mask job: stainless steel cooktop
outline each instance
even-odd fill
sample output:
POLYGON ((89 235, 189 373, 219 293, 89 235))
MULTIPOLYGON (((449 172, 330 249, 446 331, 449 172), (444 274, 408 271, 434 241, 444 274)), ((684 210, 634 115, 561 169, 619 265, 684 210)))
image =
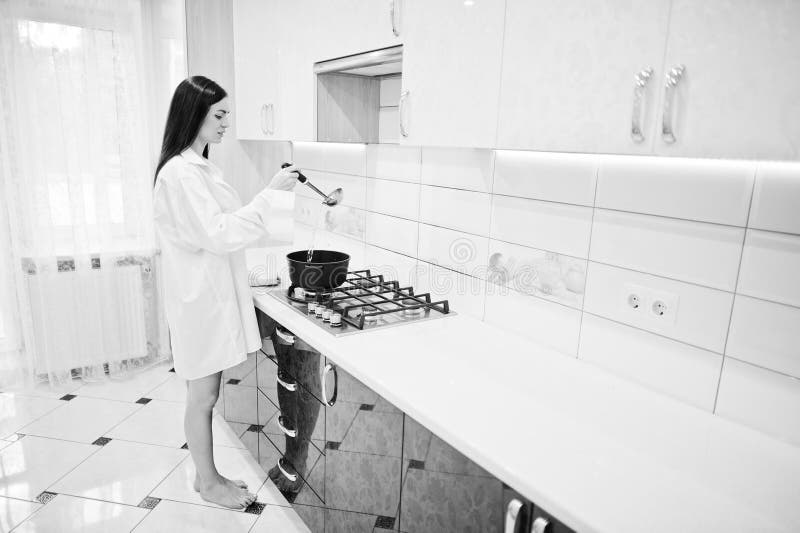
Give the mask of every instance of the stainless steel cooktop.
POLYGON ((450 310, 448 300, 434 300, 429 293, 415 294, 413 287, 401 287, 397 281, 386 281, 382 275, 372 275, 369 270, 348 272, 346 280, 340 287, 329 291, 315 293, 295 286, 267 291, 269 295, 297 312, 335 336, 346 335, 410 323, 447 317, 456 314, 450 310))

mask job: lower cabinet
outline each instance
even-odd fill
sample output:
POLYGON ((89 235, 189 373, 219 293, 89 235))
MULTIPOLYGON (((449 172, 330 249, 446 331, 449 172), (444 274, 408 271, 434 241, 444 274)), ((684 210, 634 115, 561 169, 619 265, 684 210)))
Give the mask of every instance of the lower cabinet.
POLYGON ((241 439, 313 533, 378 533, 385 531, 412 533, 520 532, 565 533, 571 531, 546 512, 531 503, 356 378, 288 332, 279 330, 266 339, 262 351, 246 363, 247 367, 231 369, 233 377, 225 383, 225 418, 239 429, 246 428, 241 439))

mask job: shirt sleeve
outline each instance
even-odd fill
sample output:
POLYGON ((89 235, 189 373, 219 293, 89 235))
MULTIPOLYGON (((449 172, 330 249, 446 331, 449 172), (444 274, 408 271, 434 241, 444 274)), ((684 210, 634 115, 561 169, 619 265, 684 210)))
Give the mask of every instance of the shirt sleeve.
POLYGON ((294 192, 264 189, 255 196, 251 202, 230 213, 224 212, 209 190, 205 181, 199 173, 192 172, 176 177, 173 188, 176 218, 177 237, 192 245, 218 254, 229 253, 243 249, 258 241, 262 241, 271 236, 271 228, 282 228, 286 225, 287 206, 294 206, 294 192), (281 220, 270 220, 277 217, 281 220))

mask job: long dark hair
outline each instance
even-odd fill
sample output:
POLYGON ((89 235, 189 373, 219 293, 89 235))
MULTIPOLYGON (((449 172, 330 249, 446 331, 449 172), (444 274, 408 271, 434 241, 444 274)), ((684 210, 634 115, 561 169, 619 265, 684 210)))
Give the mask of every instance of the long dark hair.
MULTIPOLYGON (((226 91, 215 82, 203 76, 193 76, 182 81, 177 87, 172 98, 167 118, 159 160, 155 174, 154 184, 159 172, 169 159, 177 155, 190 146, 197 136, 201 126, 211 106, 227 96, 226 91)), ((203 152, 204 157, 208 157, 208 145, 203 152)))

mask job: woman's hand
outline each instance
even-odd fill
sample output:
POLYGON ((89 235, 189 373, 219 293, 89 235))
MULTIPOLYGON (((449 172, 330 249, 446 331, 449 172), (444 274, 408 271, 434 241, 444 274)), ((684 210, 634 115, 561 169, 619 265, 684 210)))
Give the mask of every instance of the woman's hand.
POLYGON ((270 189, 290 191, 293 189, 296 184, 299 177, 297 171, 296 166, 292 165, 278 171, 273 177, 267 187, 270 189))

